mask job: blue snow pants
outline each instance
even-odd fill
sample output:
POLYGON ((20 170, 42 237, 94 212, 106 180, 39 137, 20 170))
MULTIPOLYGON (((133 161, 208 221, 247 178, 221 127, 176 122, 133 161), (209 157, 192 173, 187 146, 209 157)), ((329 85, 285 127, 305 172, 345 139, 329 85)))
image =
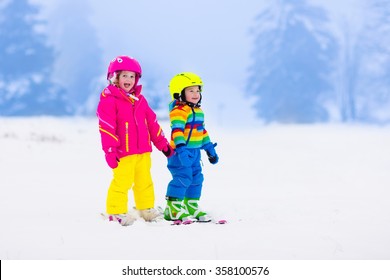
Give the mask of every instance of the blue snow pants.
POLYGON ((191 156, 192 165, 188 167, 182 165, 179 158, 177 154, 174 154, 172 157, 168 158, 168 168, 171 173, 173 178, 168 185, 167 192, 166 196, 170 197, 177 198, 181 200, 185 197, 199 199, 201 195, 203 181, 204 179, 202 172, 201 163, 201 156, 200 149, 199 148, 195 149, 188 149, 192 157, 191 156))

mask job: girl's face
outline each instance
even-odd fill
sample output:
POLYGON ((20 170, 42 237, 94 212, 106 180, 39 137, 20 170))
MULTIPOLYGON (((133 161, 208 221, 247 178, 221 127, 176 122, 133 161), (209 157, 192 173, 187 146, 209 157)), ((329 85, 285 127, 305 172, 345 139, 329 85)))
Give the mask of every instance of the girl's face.
POLYGON ((135 83, 136 76, 135 72, 129 71, 121 71, 119 75, 118 81, 119 87, 123 89, 125 92, 129 92, 133 87, 135 83))
POLYGON ((186 88, 185 88, 184 92, 186 101, 191 103, 196 104, 200 101, 201 96, 200 91, 200 87, 198 86, 191 86, 186 88))

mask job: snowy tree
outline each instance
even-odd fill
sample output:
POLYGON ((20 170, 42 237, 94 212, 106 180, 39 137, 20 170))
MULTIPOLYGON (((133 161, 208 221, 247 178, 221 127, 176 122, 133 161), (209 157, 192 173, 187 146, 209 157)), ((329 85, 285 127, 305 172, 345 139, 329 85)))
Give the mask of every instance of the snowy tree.
POLYGON ((364 7, 367 12, 365 19, 365 23, 359 35, 356 45, 356 53, 355 57, 357 73, 357 78, 349 84, 355 84, 354 90, 356 114, 355 119, 359 121, 381 123, 386 123, 390 122, 390 31, 390 2, 383 0, 377 0, 375 1, 367 1, 364 7))
POLYGON ((108 62, 102 62, 102 51, 99 45, 96 31, 89 20, 89 14, 92 10, 88 1, 83 0, 81 1, 74 1, 70 6, 68 1, 59 1, 49 16, 50 22, 50 33, 53 34, 53 43, 59 54, 55 66, 55 71, 59 83, 66 88, 68 98, 76 115, 90 115, 95 113, 101 90, 105 85, 105 76, 108 64, 108 62), (68 18, 68 14, 73 16, 68 18))
POLYGON ((332 13, 337 15, 333 20, 336 26, 334 32, 339 43, 339 49, 338 56, 336 59, 337 68, 335 70, 333 82, 335 86, 336 98, 338 114, 338 119, 343 122, 354 122, 358 120, 357 103, 357 92, 360 86, 361 72, 361 61, 360 56, 364 53, 359 43, 367 15, 367 11, 364 11, 364 0, 360 1, 352 1, 348 2, 355 5, 351 5, 346 9, 338 9, 332 13))
POLYGON ((31 4, 26 0, 11 0, 2 2, 0 8, 0 115, 40 115, 44 114, 55 115, 60 115, 69 113, 69 109, 65 100, 62 88, 54 83, 51 79, 54 57, 54 50, 47 44, 46 36, 42 31, 45 25, 44 21, 39 20, 38 13, 38 7, 31 4))
POLYGON ((334 38, 327 34, 325 25, 327 20, 323 10, 308 5, 302 0, 292 2, 283 0, 278 0, 271 3, 269 7, 257 17, 257 24, 254 29, 255 37, 255 49, 253 53, 254 62, 250 70, 251 74, 248 83, 248 89, 251 94, 256 96, 256 108, 258 116, 266 122, 276 121, 286 123, 292 122, 307 123, 328 121, 328 113, 324 103, 331 99, 329 95, 332 90, 332 84, 330 78, 333 67, 332 63, 336 54, 336 44, 334 38))
POLYGON ((388 123, 390 120, 390 80, 388 79, 390 72, 390 2, 383 0, 366 0, 354 1, 350 0, 350 5, 346 5, 349 9, 337 9, 333 11, 334 16, 334 23, 337 27, 335 31, 339 44, 339 55, 336 61, 337 68, 335 72, 333 82, 335 86, 339 115, 340 120, 344 122, 357 122, 388 123))

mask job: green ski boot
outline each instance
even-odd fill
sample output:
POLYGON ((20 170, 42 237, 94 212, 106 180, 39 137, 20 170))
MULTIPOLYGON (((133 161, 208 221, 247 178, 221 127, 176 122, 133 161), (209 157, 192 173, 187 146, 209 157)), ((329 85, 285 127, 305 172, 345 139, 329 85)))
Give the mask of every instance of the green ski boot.
POLYGON ((200 199, 189 198, 185 198, 184 201, 184 206, 189 214, 190 215, 197 219, 200 222, 210 222, 212 219, 208 214, 200 209, 198 204, 199 200, 200 199))
POLYGON ((177 198, 168 197, 167 199, 167 203, 166 207, 164 211, 164 219, 170 221, 180 220, 181 221, 193 221, 193 219, 186 209, 183 205, 183 200, 181 200, 177 198))

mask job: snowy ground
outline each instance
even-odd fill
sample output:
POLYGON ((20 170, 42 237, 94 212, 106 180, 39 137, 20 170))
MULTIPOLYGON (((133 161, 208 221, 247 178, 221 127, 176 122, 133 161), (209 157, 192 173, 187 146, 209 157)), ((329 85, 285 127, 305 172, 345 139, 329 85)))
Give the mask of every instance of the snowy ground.
MULTIPOLYGON (((1 181, 0 212, 1 218, 0 243, 0 259, 89 259, 94 260, 129 259, 225 259, 247 259, 288 260, 296 259, 333 260, 343 259, 366 260, 390 259, 390 171, 390 127, 377 127, 332 125, 300 126, 296 125, 284 126, 272 125, 250 130, 222 130, 217 127, 208 127, 213 138, 218 144, 220 163, 214 166, 204 160, 205 179, 202 206, 217 217, 229 220, 227 225, 197 224, 176 227, 165 224, 148 224, 139 220, 130 228, 100 220, 99 213, 104 211, 107 188, 111 178, 111 172, 104 161, 95 119, 16 118, 0 119, 0 159, 1 181)), ((153 152, 153 174, 158 205, 165 206, 164 195, 170 177, 164 156, 158 152, 153 152)), ((163 123, 167 134, 168 124, 163 123)))

